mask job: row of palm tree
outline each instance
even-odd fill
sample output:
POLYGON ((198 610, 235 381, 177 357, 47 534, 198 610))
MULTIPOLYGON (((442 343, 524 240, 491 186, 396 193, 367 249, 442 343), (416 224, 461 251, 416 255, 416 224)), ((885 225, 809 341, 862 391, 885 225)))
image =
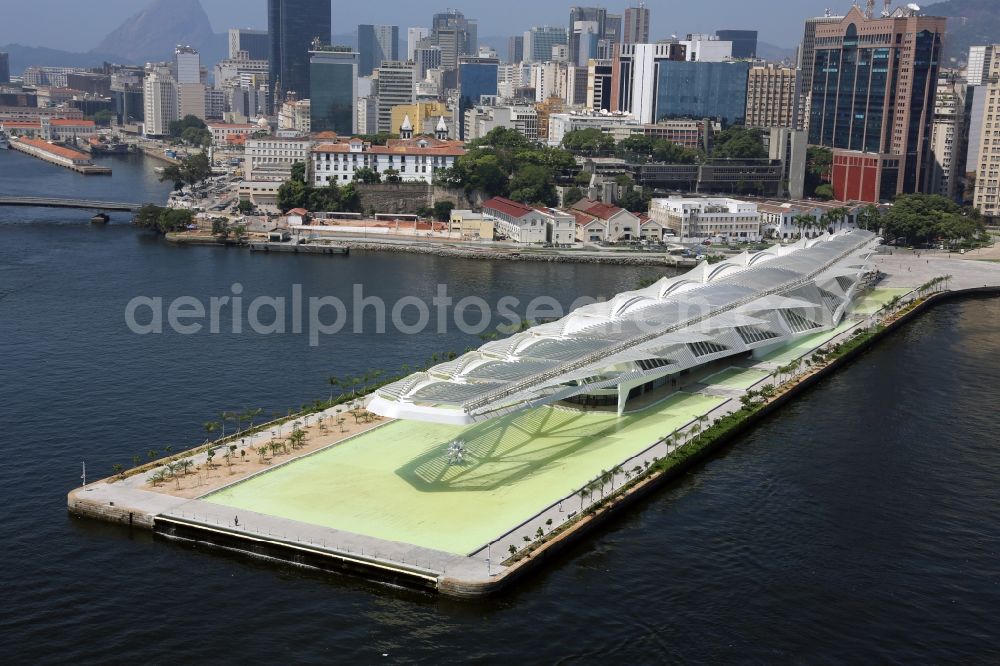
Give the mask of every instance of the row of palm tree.
POLYGON ((792 219, 792 225, 799 229, 799 236, 803 237, 807 231, 811 231, 815 228, 824 229, 832 229, 841 223, 844 219, 850 215, 851 211, 845 207, 837 207, 823 213, 818 220, 815 216, 809 214, 801 213, 795 214, 792 219))

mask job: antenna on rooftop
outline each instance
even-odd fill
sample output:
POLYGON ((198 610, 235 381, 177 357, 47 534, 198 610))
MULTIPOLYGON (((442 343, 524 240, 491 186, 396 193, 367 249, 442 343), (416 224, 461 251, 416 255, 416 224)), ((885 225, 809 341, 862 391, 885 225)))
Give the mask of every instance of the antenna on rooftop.
POLYGON ((882 14, 883 17, 889 17, 891 14, 891 10, 892 0, 884 0, 884 6, 882 14))
POLYGON ((865 17, 870 20, 873 16, 875 7, 875 0, 867 0, 866 8, 865 13, 865 17))

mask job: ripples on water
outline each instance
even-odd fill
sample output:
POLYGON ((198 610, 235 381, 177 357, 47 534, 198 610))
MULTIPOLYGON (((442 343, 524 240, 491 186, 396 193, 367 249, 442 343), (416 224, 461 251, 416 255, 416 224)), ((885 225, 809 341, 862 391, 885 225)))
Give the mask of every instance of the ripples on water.
MULTIPOLYGON (((96 475, 151 446, 190 444, 217 410, 257 404, 278 410, 324 393, 325 375, 361 371, 377 357, 399 365, 469 341, 457 337, 339 339, 317 351, 290 337, 163 336, 155 340, 128 335, 121 322, 122 304, 135 294, 216 294, 238 279, 254 294, 300 282, 336 289, 357 279, 389 296, 447 279, 462 293, 534 295, 541 286, 569 299, 581 293, 610 293, 633 286, 643 273, 628 269, 499 264, 359 253, 347 259, 256 257, 233 250, 171 248, 122 226, 95 230, 47 210, 37 214, 46 224, 20 224, 37 213, 0 211, 0 406, 4 423, 0 492, 3 499, 0 655, 17 662, 120 661, 347 661, 438 662, 448 660, 564 662, 591 660, 838 663, 860 661, 996 663, 1000 656, 996 612, 1000 605, 1000 426, 1000 300, 971 301, 939 307, 758 428, 725 453, 654 498, 512 594, 486 603, 466 603, 155 541, 148 533, 66 517, 63 495, 77 480, 81 458, 96 475)), ((9 184, 0 155, 0 191, 9 184)))

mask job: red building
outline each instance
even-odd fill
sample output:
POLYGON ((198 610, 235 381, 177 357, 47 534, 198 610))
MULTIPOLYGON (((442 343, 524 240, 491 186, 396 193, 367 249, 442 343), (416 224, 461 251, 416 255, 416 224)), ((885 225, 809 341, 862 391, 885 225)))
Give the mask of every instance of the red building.
POLYGON ((860 201, 874 203, 884 200, 891 200, 896 196, 900 160, 899 156, 887 154, 866 153, 857 151, 833 150, 832 183, 835 201, 860 201))

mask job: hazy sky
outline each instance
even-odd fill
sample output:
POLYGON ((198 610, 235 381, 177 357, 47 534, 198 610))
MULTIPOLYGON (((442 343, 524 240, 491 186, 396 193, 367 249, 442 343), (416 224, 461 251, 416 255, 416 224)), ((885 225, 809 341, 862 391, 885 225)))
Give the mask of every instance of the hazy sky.
MULTIPOLYGON (((376 0, 368 2, 333 0, 334 34, 352 32, 358 23, 382 23, 402 26, 428 25, 432 13, 451 6, 480 21, 479 34, 485 37, 520 33, 533 25, 565 25, 568 21, 568 9, 572 4, 605 6, 612 11, 621 11, 631 3, 626 0, 603 2, 567 2, 548 0, 442 0, 438 3, 407 0, 376 0)), ((645 3, 651 8, 653 39, 691 32, 713 32, 717 29, 734 28, 759 29, 761 40, 784 46, 793 46, 801 39, 802 21, 807 16, 821 15, 826 6, 844 12, 852 5, 849 0, 649 0, 645 3)), ((113 28, 147 4, 147 0, 33 0, 18 3, 16 12, 6 11, 0 24, 0 44, 15 42, 33 46, 45 46, 83 52, 93 47, 113 28)), ((201 0, 216 32, 222 32, 231 27, 266 27, 266 0, 201 0)))

